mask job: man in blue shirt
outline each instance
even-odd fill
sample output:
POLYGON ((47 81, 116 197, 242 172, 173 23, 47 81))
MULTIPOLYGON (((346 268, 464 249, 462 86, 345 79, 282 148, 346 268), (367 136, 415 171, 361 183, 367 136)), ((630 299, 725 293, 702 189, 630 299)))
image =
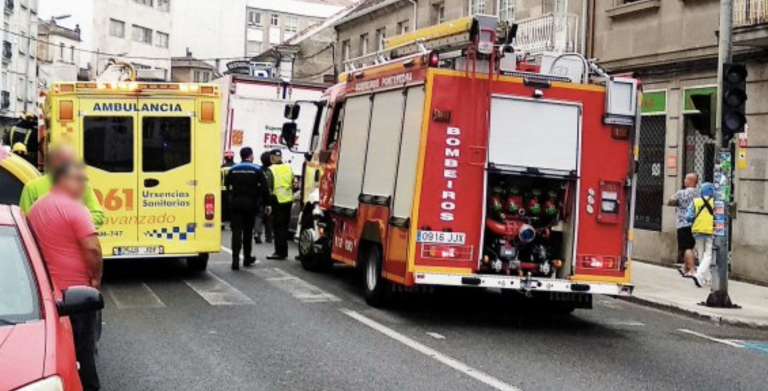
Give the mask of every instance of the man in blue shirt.
POLYGON ((247 146, 240 150, 241 163, 231 167, 226 177, 225 186, 230 191, 230 196, 232 240, 232 270, 239 270, 240 264, 240 253, 242 248, 244 256, 244 266, 249 266, 255 263, 256 259, 252 254, 252 240, 256 217, 262 203, 268 201, 269 193, 266 178, 260 167, 253 163, 254 157, 252 149, 247 146))

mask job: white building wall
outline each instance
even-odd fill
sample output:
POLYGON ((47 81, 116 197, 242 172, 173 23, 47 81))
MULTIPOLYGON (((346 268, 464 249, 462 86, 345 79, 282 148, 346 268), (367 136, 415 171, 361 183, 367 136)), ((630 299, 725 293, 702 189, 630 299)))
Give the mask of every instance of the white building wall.
POLYGON ((37 90, 36 77, 37 63, 36 58, 37 46, 35 42, 29 38, 36 39, 38 30, 37 0, 13 0, 13 7, 7 7, 6 1, 2 2, 3 11, 1 16, 3 29, 10 31, 3 33, 3 43, 10 43, 10 58, 0 55, 2 59, 2 78, 0 82, 0 90, 9 96, 8 107, 0 108, 0 118, 5 124, 12 123, 22 113, 26 111, 34 111, 37 100, 37 90))
MULTIPOLYGON (((219 71, 224 71, 230 58, 243 57, 245 52, 245 24, 247 0, 182 0, 183 4, 174 5, 172 9, 174 22, 173 24, 171 53, 173 57, 185 57, 187 48, 191 51, 194 57, 200 59, 224 59, 219 62, 219 71)), ((215 66, 215 61, 207 61, 215 66)))

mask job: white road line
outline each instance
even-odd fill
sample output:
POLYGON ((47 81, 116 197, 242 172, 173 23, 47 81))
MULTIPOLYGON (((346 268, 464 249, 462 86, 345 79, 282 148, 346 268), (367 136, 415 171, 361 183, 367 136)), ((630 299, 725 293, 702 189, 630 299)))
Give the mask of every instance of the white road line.
MULTIPOLYGON (((233 254, 233 250, 227 247, 223 246, 220 247, 222 251, 231 255, 233 254)), ((229 264, 232 262, 230 261, 215 261, 210 263, 214 264, 229 264)), ((244 255, 240 253, 239 259, 240 257, 240 260, 244 260, 244 255)), ((261 264, 262 262, 263 261, 257 260, 256 260, 255 264, 261 264)))
POLYGON ((640 327, 645 326, 645 324, 641 322, 635 321, 608 321, 607 324, 613 326, 627 326, 640 327))
POLYGON ((166 307, 162 300, 143 282, 139 281, 137 282, 112 283, 106 284, 104 289, 114 302, 118 309, 156 308, 162 308, 166 307))
POLYGON ((365 316, 357 312, 347 309, 341 309, 341 311, 352 318, 389 337, 413 349, 446 365, 495 389, 502 391, 523 391, 517 388, 487 374, 439 352, 396 331, 365 316))
POLYGON ((434 332, 427 332, 426 334, 436 339, 441 340, 445 340, 446 338, 446 337, 438 333, 434 332))
POLYGON ((744 348, 744 345, 730 340, 716 338, 700 333, 691 330, 685 329, 678 329, 678 331, 705 339, 715 342, 738 348, 744 348))
POLYGON ((324 291, 318 287, 307 282, 279 268, 259 268, 257 269, 245 269, 246 271, 255 275, 267 281, 279 289, 288 293, 293 297, 305 303, 341 302, 337 296, 324 291))
POLYGON ((185 278, 184 282, 199 295, 210 304, 216 306, 243 305, 250 305, 254 304, 253 300, 224 281, 210 272, 207 272, 194 277, 185 278))

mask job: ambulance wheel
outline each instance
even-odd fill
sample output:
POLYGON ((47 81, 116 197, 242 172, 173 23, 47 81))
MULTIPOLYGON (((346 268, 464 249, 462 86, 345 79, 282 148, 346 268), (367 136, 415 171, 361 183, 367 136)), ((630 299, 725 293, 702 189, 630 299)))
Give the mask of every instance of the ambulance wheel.
POLYGON ((201 254, 195 257, 191 257, 187 258, 187 270, 191 272, 202 272, 206 270, 208 265, 209 256, 208 252, 204 254, 201 254))
POLYGON ((381 250, 378 245, 372 245, 368 247, 367 255, 364 266, 364 274, 365 297, 367 304, 373 307, 382 307, 387 305, 391 297, 390 283, 382 275, 382 259, 381 250))

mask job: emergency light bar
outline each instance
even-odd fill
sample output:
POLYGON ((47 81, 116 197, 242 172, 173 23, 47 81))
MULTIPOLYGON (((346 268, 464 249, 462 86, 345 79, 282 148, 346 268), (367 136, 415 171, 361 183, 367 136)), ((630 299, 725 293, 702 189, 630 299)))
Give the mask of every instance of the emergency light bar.
POLYGON ((86 83, 69 83, 55 84, 52 89, 54 94, 62 94, 80 92, 109 91, 122 92, 141 92, 148 91, 152 92, 159 91, 177 91, 183 93, 210 95, 215 95, 219 93, 218 86, 212 85, 191 84, 177 83, 150 83, 128 82, 90 82, 86 83))

